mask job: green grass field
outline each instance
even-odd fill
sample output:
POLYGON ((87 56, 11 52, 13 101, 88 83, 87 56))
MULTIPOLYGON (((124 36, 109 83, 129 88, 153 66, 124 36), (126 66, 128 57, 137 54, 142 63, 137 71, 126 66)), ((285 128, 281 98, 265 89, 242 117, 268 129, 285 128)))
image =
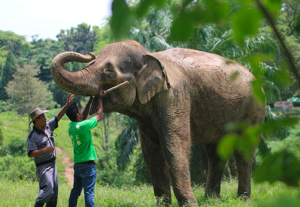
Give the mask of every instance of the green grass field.
MULTIPOLYGON (((266 184, 253 184, 252 197, 252 202, 246 202, 236 197, 237 185, 237 180, 225 181, 222 183, 221 198, 210 198, 204 199, 204 187, 194 187, 193 190, 196 198, 200 206, 235 206, 247 207, 254 206, 265 206, 261 204, 273 202, 278 198, 283 196, 284 197, 294 198, 299 196, 299 189, 293 188, 287 188, 284 184, 278 183, 272 185, 266 184)), ((118 188, 96 185, 95 192, 95 206, 108 207, 116 206, 127 207, 141 207, 156 206, 156 202, 153 191, 152 186, 127 186, 120 188, 118 188)), ((38 191, 38 182, 32 182, 22 181, 14 182, 3 180, 0 183, 0 207, 27 207, 34 205, 34 199, 36 198, 38 191)), ((64 183, 59 185, 59 192, 58 207, 64 206, 68 206, 68 200, 71 188, 71 187, 64 183)), ((78 201, 78 207, 84 206, 84 199, 83 192, 78 201)), ((175 197, 172 193, 173 206, 179 206, 175 197)))

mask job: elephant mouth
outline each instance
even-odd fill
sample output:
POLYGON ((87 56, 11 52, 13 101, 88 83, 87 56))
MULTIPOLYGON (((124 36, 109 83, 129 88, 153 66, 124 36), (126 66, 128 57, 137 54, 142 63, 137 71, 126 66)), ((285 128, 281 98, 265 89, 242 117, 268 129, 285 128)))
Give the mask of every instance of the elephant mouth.
MULTIPOLYGON (((111 85, 113 84, 106 85, 102 87, 102 90, 108 91, 106 96, 103 98, 103 102, 104 112, 107 107, 109 108, 113 108, 116 106, 125 105, 126 92, 127 94, 129 90, 129 85, 127 81, 124 82, 118 85, 111 85), (116 88, 115 90, 113 89, 116 88)), ((93 114, 97 113, 99 98, 96 97, 93 101, 89 112, 89 115, 93 115, 93 114)))

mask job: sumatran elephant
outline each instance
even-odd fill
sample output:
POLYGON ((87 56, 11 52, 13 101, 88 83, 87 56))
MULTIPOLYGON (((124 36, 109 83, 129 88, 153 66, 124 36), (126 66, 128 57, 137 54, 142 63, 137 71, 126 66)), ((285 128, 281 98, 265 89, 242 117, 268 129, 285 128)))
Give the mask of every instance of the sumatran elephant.
MULTIPOLYGON (((171 194, 170 185, 172 185, 175 195, 180 205, 196 206, 197 202, 191 188, 189 165, 189 155, 192 142, 204 145, 209 164, 208 174, 205 191, 205 196, 220 195, 220 185, 225 162, 220 159, 216 152, 217 144, 227 132, 225 127, 228 123, 248 120, 251 125, 264 121, 265 107, 258 103, 252 96, 251 83, 255 78, 247 69, 240 64, 215 54, 188 49, 176 48, 154 53, 148 52, 136 41, 130 40, 122 42, 118 42, 107 45, 96 57, 92 52, 88 55, 84 55, 73 52, 64 52, 57 55, 53 60, 51 66, 51 74, 56 84, 66 91, 76 94, 86 96, 96 95, 102 90, 106 90, 125 81, 130 83, 107 94, 103 99, 104 113, 117 112, 133 117, 138 123, 143 156, 152 181, 155 197, 163 199, 166 205, 171 204, 171 194), (69 72, 64 68, 64 64, 73 61, 90 64, 78 72, 69 72), (233 74, 238 74, 236 78, 232 80, 233 74)), ((238 174, 238 196, 251 197, 251 170, 252 160, 245 160, 237 150, 235 154, 238 174)), ((91 113, 96 111, 92 106, 91 113)))

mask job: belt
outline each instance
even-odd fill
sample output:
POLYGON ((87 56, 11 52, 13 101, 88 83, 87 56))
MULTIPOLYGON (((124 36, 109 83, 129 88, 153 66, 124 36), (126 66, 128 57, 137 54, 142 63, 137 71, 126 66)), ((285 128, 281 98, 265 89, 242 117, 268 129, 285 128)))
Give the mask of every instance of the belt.
POLYGON ((94 164, 95 166, 95 164, 94 160, 91 160, 89 161, 77 163, 74 164, 94 164))
POLYGON ((56 160, 56 157, 54 157, 48 160, 44 161, 43 161, 39 163, 34 164, 36 165, 36 167, 49 163, 50 163, 56 160))

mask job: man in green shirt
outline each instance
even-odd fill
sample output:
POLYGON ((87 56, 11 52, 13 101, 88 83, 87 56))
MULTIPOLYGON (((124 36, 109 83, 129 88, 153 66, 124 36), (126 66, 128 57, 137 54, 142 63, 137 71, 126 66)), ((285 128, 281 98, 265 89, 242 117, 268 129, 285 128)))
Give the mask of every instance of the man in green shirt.
POLYGON ((69 207, 76 207, 78 198, 83 188, 84 188, 85 202, 85 207, 94 207, 95 203, 94 198, 94 189, 96 177, 96 169, 94 160, 98 159, 95 151, 90 130, 97 126, 98 122, 102 119, 103 115, 103 110, 102 99, 106 94, 106 92, 98 94, 99 102, 98 108, 96 116, 90 119, 86 120, 93 97, 90 98, 85 108, 82 113, 76 103, 69 105, 66 110, 67 115, 71 121, 69 125, 68 132, 71 139, 74 150, 74 184, 70 194, 69 203, 69 207))

